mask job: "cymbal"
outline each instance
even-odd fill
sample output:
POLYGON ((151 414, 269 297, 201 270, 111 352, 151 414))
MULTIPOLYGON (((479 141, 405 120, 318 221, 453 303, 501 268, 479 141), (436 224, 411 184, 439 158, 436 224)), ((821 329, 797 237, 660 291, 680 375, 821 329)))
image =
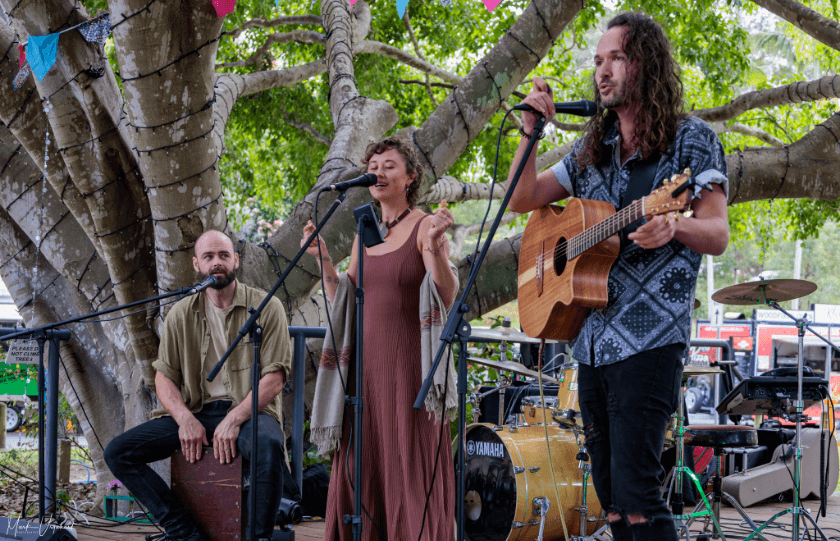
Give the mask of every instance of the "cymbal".
POLYGON ((816 291, 817 285, 810 281, 793 279, 775 279, 771 280, 753 281, 734 285, 721 289, 712 295, 712 299, 722 304, 729 305, 741 305, 768 304, 773 301, 780 302, 791 300, 806 296, 816 291))
MULTIPOLYGON (((468 357, 468 361, 484 365, 502 371, 507 371, 516 373, 527 377, 538 378, 539 376, 538 372, 529 369, 518 363, 507 361, 497 361, 473 357, 468 357)), ((555 384, 559 384, 558 380, 543 373, 542 378, 544 382, 555 384)))
POLYGON ((719 368, 709 366, 689 365, 684 365, 683 376, 684 378, 703 375, 713 375, 723 373, 723 370, 719 368))
MULTIPOLYGON (((509 327, 482 328, 472 327, 471 332, 471 337, 500 341, 539 344, 541 339, 531 338, 522 332, 509 327)), ((554 342, 547 339, 546 343, 554 342)))
POLYGON ((692 310, 694 310, 698 309, 701 305, 701 301, 699 301, 699 299, 695 299, 692 310))

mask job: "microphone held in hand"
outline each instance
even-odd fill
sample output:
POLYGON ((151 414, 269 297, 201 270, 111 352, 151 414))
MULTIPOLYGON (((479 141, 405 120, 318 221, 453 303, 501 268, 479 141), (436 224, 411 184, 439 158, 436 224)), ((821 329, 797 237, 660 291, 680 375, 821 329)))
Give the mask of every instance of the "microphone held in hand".
POLYGON ((375 185, 377 182, 377 176, 372 173, 368 173, 354 179, 333 184, 321 190, 322 192, 329 191, 344 191, 353 187, 369 187, 375 185))
MULTIPOLYGON (((597 111, 597 107, 595 103, 589 100, 577 100, 579 101, 554 103, 556 113, 570 114, 579 116, 588 117, 595 115, 597 111)), ((526 104, 521 104, 513 107, 514 110, 521 110, 539 114, 538 111, 531 106, 526 104)))
POLYGON ((217 282, 217 278, 213 275, 209 275, 200 282, 193 287, 189 289, 188 294, 192 295, 193 294, 203 291, 209 287, 214 286, 217 282))

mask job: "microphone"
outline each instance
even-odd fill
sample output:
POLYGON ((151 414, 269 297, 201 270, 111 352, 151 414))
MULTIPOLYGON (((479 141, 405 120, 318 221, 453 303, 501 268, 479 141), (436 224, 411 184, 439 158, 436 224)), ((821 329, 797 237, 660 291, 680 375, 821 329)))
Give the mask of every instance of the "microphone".
POLYGON ((190 295, 203 291, 217 283, 217 278, 213 275, 209 275, 204 279, 193 287, 188 290, 187 294, 190 295))
MULTIPOLYGON (((554 103, 555 111, 557 113, 569 114, 586 117, 592 117, 597 111, 597 106, 593 101, 587 100, 577 100, 579 101, 554 103)), ((532 106, 525 104, 520 104, 513 107, 514 110, 528 111, 533 113, 540 114, 532 106)))
POLYGON ((322 192, 327 191, 344 191, 350 188, 357 187, 369 187, 375 185, 377 182, 377 175, 372 173, 367 173, 354 179, 333 184, 321 190, 322 192))

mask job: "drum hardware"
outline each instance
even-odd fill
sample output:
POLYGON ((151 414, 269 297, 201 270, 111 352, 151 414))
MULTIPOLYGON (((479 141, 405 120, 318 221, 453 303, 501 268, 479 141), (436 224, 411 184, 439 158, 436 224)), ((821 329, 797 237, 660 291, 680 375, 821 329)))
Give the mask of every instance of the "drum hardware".
POLYGON ((539 525, 539 533, 536 541, 543 541, 545 521, 547 513, 550 508, 550 501, 544 497, 534 498, 533 504, 534 508, 533 512, 535 516, 540 516, 539 525))
MULTIPOLYGON (((666 504, 671 506, 673 515, 678 531, 684 532, 686 539, 690 539, 689 527, 692 520, 698 517, 710 517, 718 534, 725 540, 719 521, 695 473, 684 465, 684 451, 685 435, 684 386, 680 384, 678 399, 679 406, 674 415, 676 419, 676 427, 674 431, 676 448, 676 459, 674 468, 665 481, 668 488, 668 495, 666 499, 666 504), (684 514, 684 502, 682 494, 682 475, 687 475, 697 488, 702 500, 698 504, 693 512, 688 514, 684 514), (673 494, 673 502, 670 500, 673 494)), ((683 381, 692 376, 684 370, 683 375, 683 381)))
POLYGON ((579 418, 579 412, 572 409, 566 409, 564 410, 556 409, 552 411, 552 417, 555 422, 568 428, 574 428, 578 427, 577 421, 579 418))
POLYGON ((804 408, 803 393, 804 339, 806 328, 834 350, 840 353, 840 348, 810 328, 807 318, 797 318, 780 306, 779 302, 800 298, 816 291, 818 285, 804 280, 768 280, 738 284, 722 289, 712 295, 713 300, 726 304, 741 305, 764 304, 781 312, 795 322, 798 332, 797 381, 797 391, 794 403, 795 407, 796 437, 794 449, 794 465, 793 502, 791 508, 777 513, 746 537, 744 541, 749 541, 756 536, 760 536, 763 529, 785 514, 792 513, 792 522, 791 537, 792 541, 800 541, 800 518, 806 527, 803 536, 808 532, 808 521, 813 526, 814 536, 818 532, 823 540, 829 539, 811 516, 807 509, 803 508, 800 501, 802 449, 802 419, 804 408))

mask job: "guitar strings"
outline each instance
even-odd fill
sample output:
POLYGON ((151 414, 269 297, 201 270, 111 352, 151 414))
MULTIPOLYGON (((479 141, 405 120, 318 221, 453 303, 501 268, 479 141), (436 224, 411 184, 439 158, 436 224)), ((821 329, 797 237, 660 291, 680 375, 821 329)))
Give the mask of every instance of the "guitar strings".
MULTIPOLYGON (((555 258, 566 255, 568 245, 578 246, 582 244, 584 240, 589 240, 593 245, 609 237, 604 235, 607 231, 620 224, 623 218, 632 218, 627 225, 637 220, 642 216, 639 214, 633 219, 633 212, 640 213, 642 200, 637 200, 627 207, 603 220, 585 231, 580 233, 572 238, 558 244, 553 250, 553 254, 555 258), (600 236, 604 236, 599 241, 595 242, 600 236)), ((540 256, 544 258, 549 252, 541 252, 540 256)))

